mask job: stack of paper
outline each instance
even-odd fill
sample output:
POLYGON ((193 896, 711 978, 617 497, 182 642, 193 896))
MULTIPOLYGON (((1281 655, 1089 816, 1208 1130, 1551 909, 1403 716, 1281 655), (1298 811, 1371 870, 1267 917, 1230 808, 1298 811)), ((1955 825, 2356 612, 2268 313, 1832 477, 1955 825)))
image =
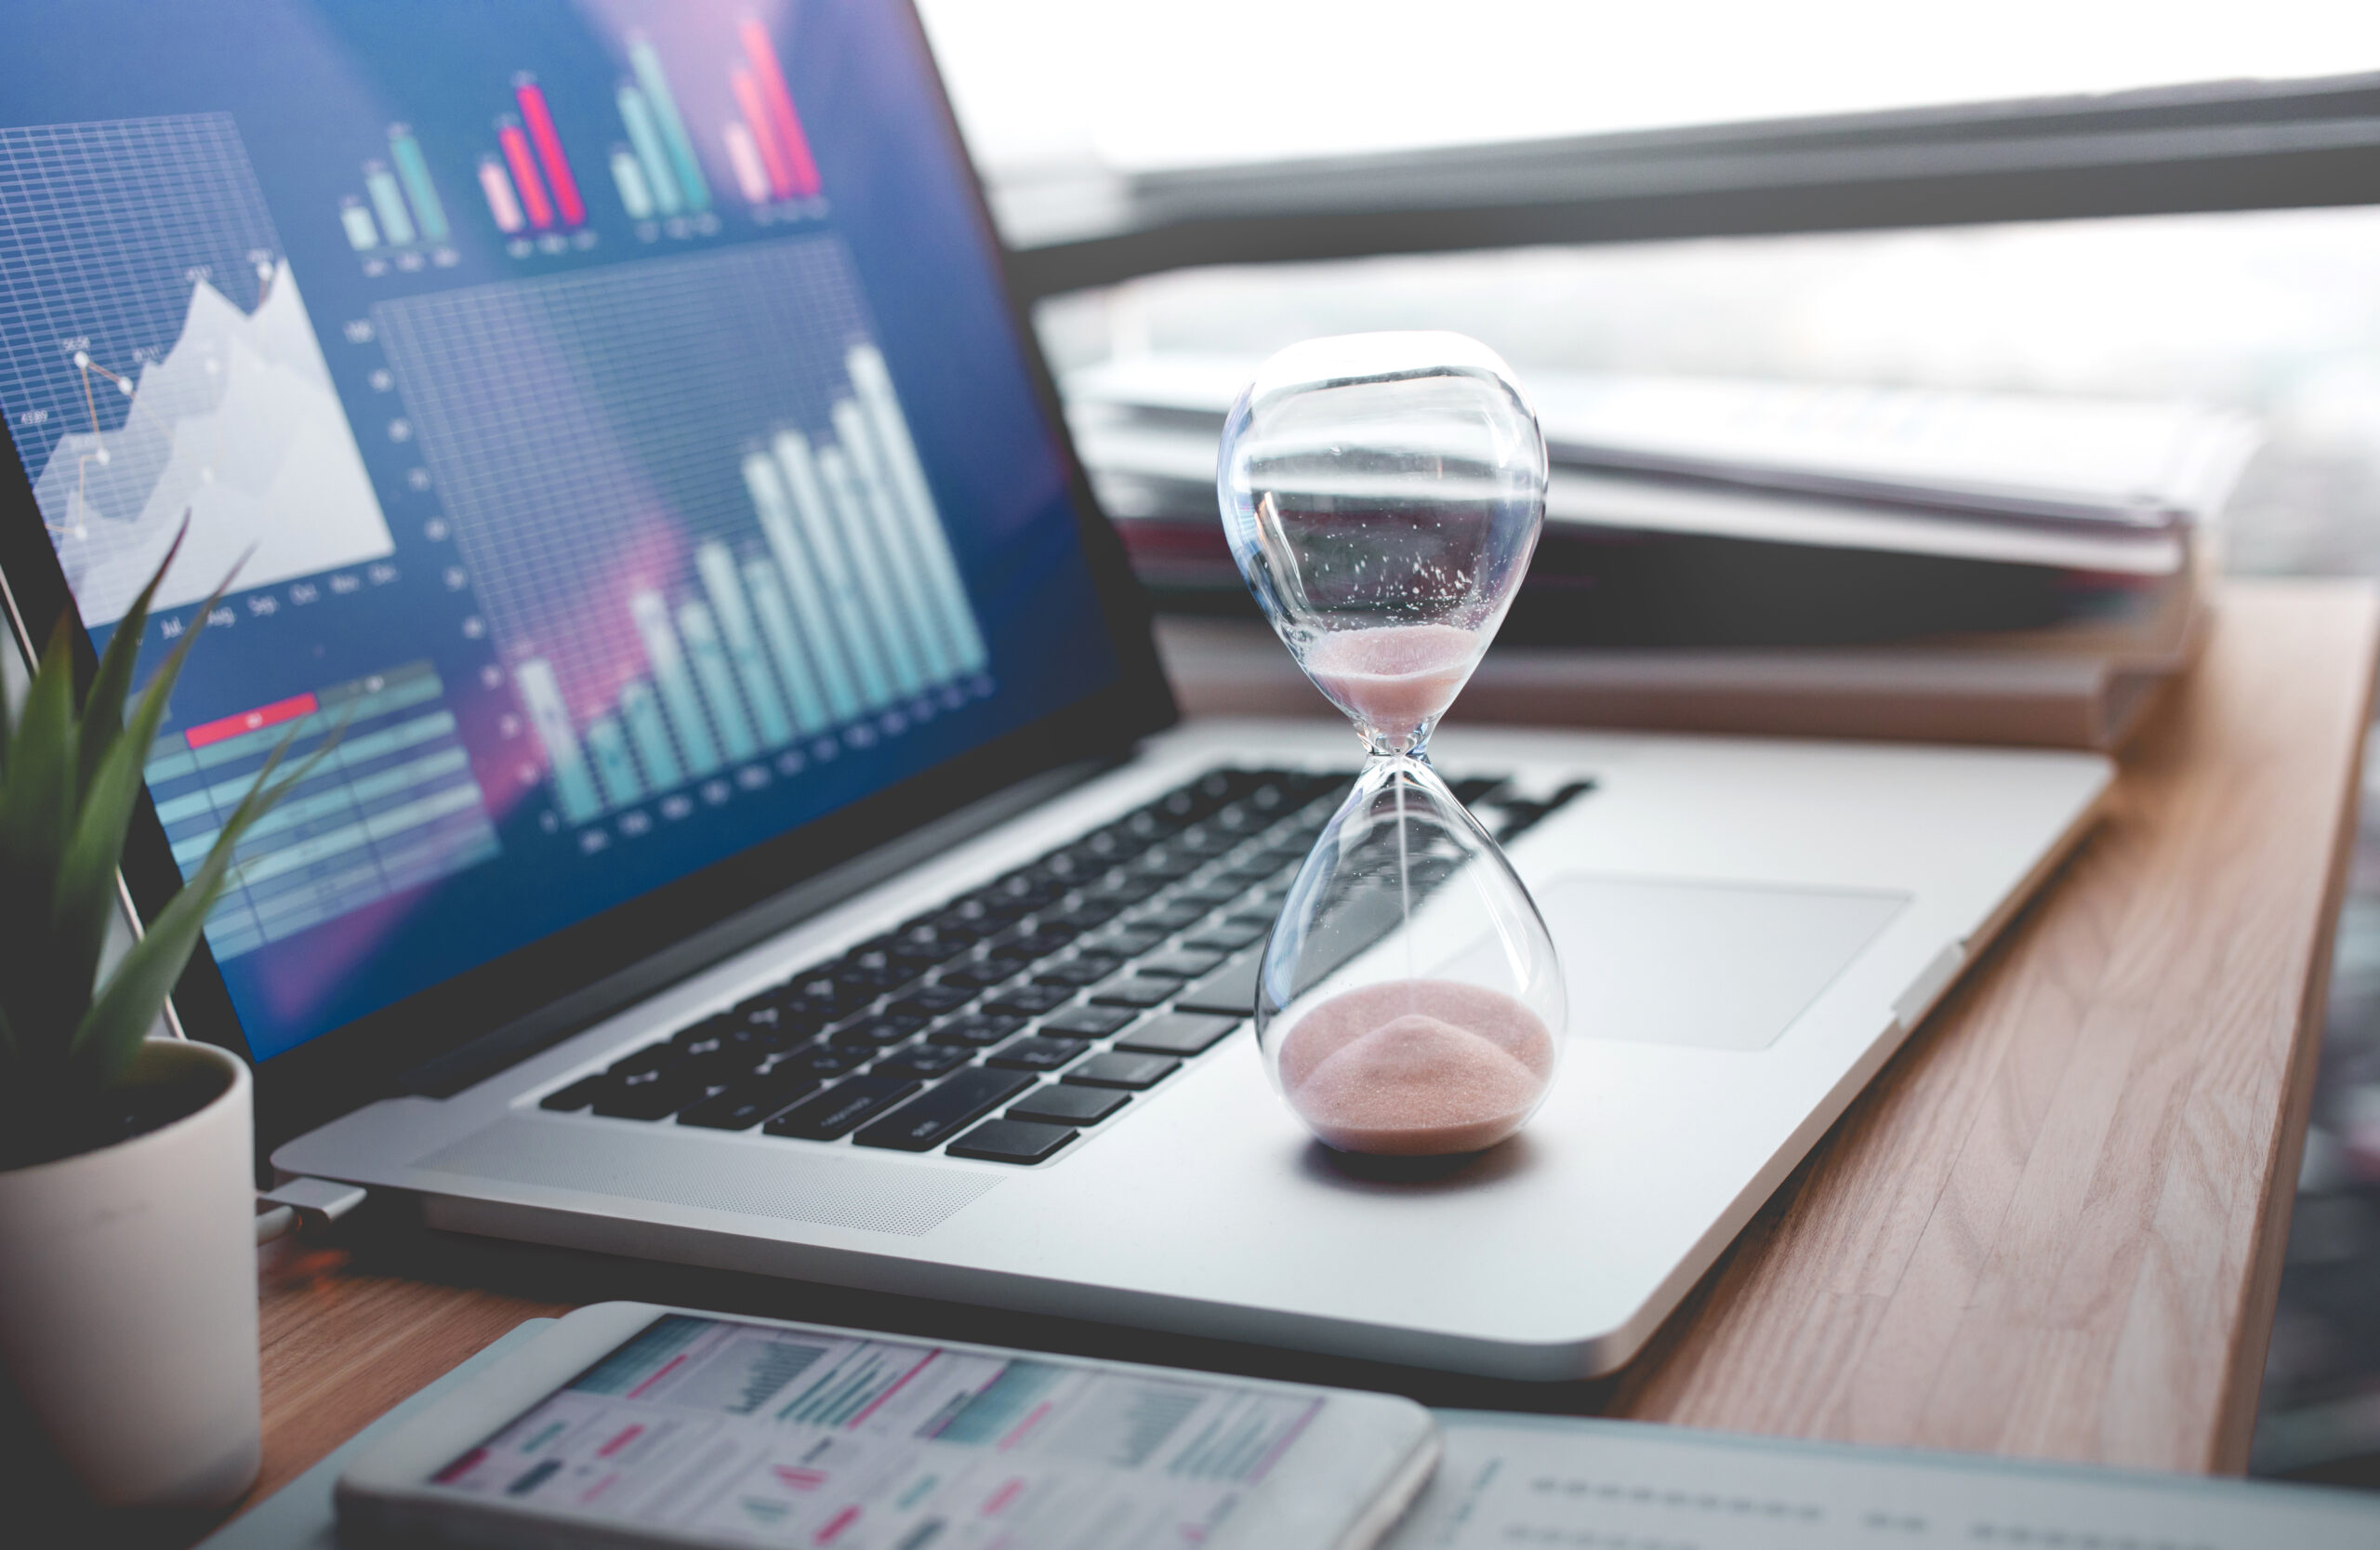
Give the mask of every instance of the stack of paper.
MULTIPOLYGON (((2213 567, 2215 521, 2258 440, 2252 421, 2181 404, 1731 380, 1540 373, 1527 378, 1553 459, 1546 535, 1524 592, 1464 702, 1473 718, 1821 735, 1863 735, 2109 747, 2123 738, 2203 637, 2203 579, 2213 567)), ((1223 416, 1255 362, 1175 353, 1114 361, 1067 378, 1068 414, 1092 479, 1144 578, 1172 614, 1160 633, 1183 698, 1194 710, 1287 710, 1315 704, 1266 637, 1230 622, 1252 617, 1215 514, 1212 475, 1223 416)))

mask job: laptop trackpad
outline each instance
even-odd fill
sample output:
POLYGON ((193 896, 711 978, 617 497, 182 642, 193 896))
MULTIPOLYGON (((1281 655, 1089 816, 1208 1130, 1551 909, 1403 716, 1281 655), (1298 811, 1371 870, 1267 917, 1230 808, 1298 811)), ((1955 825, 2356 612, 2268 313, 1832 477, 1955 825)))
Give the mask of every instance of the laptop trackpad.
POLYGON ((1910 901, 1907 894, 1594 878, 1574 874, 1557 878, 1535 893, 1563 964, 1569 995, 1571 1033, 1586 1037, 1745 1051, 1767 1048, 1910 901))

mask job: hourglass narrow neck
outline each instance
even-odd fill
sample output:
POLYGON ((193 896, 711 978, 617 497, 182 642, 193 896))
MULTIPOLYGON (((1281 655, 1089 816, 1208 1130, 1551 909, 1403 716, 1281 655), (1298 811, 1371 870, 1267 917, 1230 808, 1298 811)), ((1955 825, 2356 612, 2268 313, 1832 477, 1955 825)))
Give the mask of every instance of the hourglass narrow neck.
POLYGON ((1408 760, 1424 766, 1429 765, 1427 740, 1435 724, 1435 717, 1410 729, 1401 729, 1392 735, 1366 722, 1358 722, 1356 730, 1370 760, 1408 760))

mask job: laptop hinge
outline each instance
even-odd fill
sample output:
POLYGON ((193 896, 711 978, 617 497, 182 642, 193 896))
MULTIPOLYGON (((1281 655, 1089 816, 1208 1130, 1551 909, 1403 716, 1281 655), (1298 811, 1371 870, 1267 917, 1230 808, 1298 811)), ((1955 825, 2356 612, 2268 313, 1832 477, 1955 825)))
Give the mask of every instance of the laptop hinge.
POLYGON ((441 1098, 453 1095, 650 995, 779 934, 1130 760, 1129 753, 1069 762, 998 790, 785 891, 405 1073, 398 1086, 404 1093, 441 1098))

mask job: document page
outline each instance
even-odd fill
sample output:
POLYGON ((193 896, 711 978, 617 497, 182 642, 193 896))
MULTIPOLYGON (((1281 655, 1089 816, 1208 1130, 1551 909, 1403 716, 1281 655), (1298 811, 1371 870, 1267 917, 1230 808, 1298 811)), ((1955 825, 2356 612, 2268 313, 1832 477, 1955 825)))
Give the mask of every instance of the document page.
POLYGON ((2096 1546, 2109 1550, 2361 1550, 2380 1543, 2380 1500, 2319 1487, 2034 1464, 2016 1460, 1758 1438, 1637 1423, 1439 1411, 1445 1454, 1431 1485, 1386 1544, 1386 1550, 1501 1550, 1514 1545, 1590 1546, 1599 1550, 1789 1550, 1874 1546, 1878 1550, 1922 1550, 1928 1546, 2096 1546))
POLYGON ((430 1483, 458 1492, 511 1498, 756 1544, 832 1545, 837 1550, 987 1550, 994 1545, 1066 1545, 1071 1550, 1203 1544, 1214 1539, 1328 1401, 1217 1382, 1101 1371, 1058 1363, 668 1315, 497 1434, 440 1470, 430 1483))

